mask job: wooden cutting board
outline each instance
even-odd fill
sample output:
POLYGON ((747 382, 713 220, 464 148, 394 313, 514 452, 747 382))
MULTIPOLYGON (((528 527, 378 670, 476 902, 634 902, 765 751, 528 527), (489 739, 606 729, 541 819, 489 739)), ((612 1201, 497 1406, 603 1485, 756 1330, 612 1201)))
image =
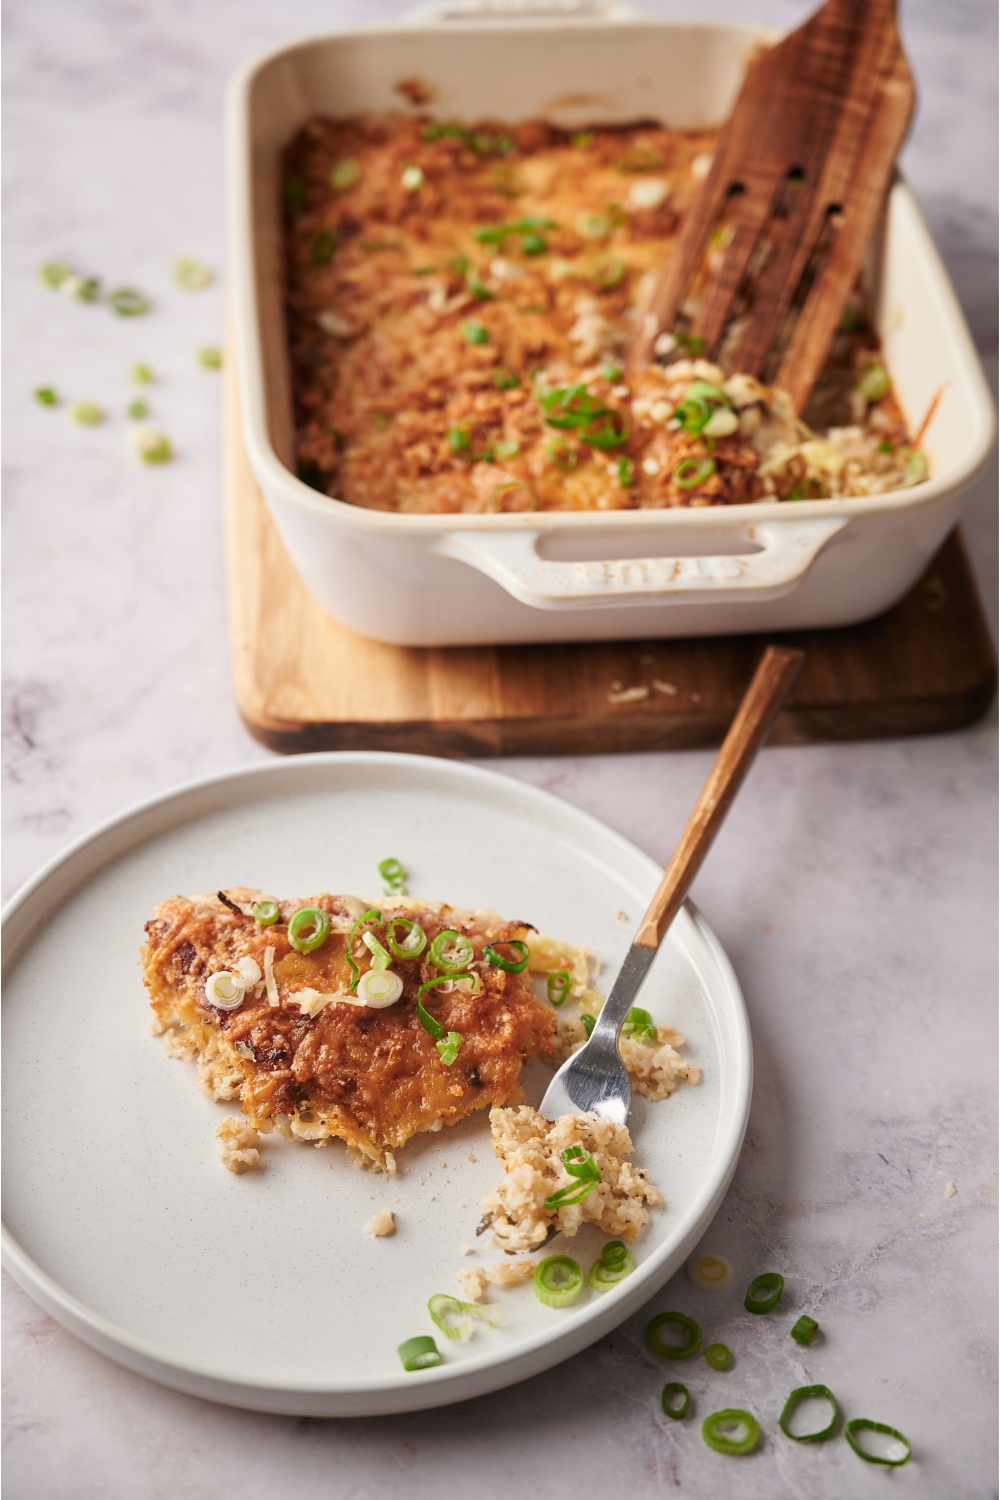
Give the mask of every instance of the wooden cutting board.
POLYGON ((770 736, 772 743, 800 743, 932 733, 961 728, 982 715, 992 699, 997 667, 961 539, 953 532, 914 589, 889 612, 860 626, 782 635, 529 646, 411 649, 383 645, 354 634, 327 615, 304 587, 289 560, 249 466, 243 446, 233 361, 227 361, 224 448, 227 566, 235 690, 240 713, 254 737, 280 753, 365 748, 460 756, 587 753, 703 747, 720 743, 768 639, 804 647, 807 662, 770 736))

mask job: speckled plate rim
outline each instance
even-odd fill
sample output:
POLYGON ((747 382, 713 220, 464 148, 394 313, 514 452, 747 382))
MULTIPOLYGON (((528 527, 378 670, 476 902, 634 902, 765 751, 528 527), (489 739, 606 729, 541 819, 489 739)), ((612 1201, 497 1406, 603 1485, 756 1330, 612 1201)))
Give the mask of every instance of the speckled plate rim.
MULTIPOLYGON (((270 1412, 310 1416, 358 1416, 417 1410, 470 1399, 538 1374, 594 1343, 638 1310, 683 1264, 719 1207, 737 1164, 746 1128, 752 1088, 752 1050, 748 1018, 740 986, 724 950, 694 904, 688 901, 671 929, 670 940, 680 945, 701 979, 711 972, 715 983, 705 992, 718 1026, 731 1088, 720 1113, 711 1171, 673 1231, 625 1282, 505 1356, 498 1350, 399 1379, 356 1380, 348 1383, 256 1382, 229 1368, 182 1361, 99 1315, 62 1288, 23 1248, 5 1224, 0 1232, 0 1260, 24 1291, 55 1319, 89 1345, 128 1368, 172 1388, 229 1405, 270 1412)), ((185 783, 141 802, 97 826, 47 863, 11 900, 2 913, 3 965, 5 974, 53 905, 113 860, 164 830, 220 808, 317 787, 326 768, 335 777, 338 766, 383 767, 387 775, 436 773, 459 782, 485 784, 534 809, 540 818, 607 843, 648 871, 650 895, 663 873, 652 859, 598 819, 543 790, 498 772, 436 757, 355 751, 320 753, 237 768, 185 783)))

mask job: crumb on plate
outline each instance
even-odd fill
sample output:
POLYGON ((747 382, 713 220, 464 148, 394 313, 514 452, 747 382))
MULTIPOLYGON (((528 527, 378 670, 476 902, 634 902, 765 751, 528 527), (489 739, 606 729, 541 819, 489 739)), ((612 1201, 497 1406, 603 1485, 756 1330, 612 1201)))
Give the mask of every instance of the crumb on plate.
POLYGON ((240 1173, 258 1167, 261 1152, 256 1147, 259 1138, 258 1131, 244 1119, 228 1115, 216 1128, 215 1133, 220 1143, 219 1157, 226 1169, 234 1173, 240 1173))
POLYGON ((363 1227, 363 1232, 375 1238, 392 1236, 396 1229, 393 1210, 389 1209, 382 1209, 373 1214, 363 1227))

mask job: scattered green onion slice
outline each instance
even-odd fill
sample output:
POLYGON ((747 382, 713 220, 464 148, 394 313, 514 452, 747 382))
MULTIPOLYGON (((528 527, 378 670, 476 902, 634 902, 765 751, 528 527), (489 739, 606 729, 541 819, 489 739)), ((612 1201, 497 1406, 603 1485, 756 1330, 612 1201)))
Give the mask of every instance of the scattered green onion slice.
POLYGON ((500 439, 494 446, 493 452, 496 458, 502 461, 509 459, 517 455, 520 451, 520 443, 515 440, 500 439))
POLYGON ((464 319, 459 326, 464 338, 471 345, 486 345, 489 341, 489 333, 482 323, 475 319, 464 319))
POLYGON ((661 1394, 661 1405, 665 1414, 672 1419, 679 1420, 685 1417, 690 1407, 690 1394, 686 1386, 679 1382, 670 1382, 665 1385, 661 1394), (680 1405, 675 1405, 673 1400, 677 1397, 681 1398, 680 1405))
POLYGON ((472 1332, 472 1319, 476 1318, 494 1327, 502 1326, 505 1322, 504 1310, 497 1304, 479 1304, 467 1303, 447 1294, 437 1294, 428 1301, 428 1310, 433 1321, 449 1339, 458 1340, 468 1338, 472 1332), (446 1318, 449 1314, 459 1319, 456 1323, 447 1323, 446 1318))
POLYGON ((141 420, 146 418, 149 414, 149 408, 146 402, 141 400, 136 400, 129 404, 127 411, 127 415, 134 420, 141 420))
POLYGON ((819 1323, 808 1315, 802 1315, 791 1328, 791 1337, 797 1342, 803 1345, 807 1345, 811 1343, 819 1329, 819 1323))
POLYGON ((393 858, 388 858, 379 864, 378 871, 386 886, 385 895, 396 893, 406 895, 406 872, 400 861, 393 858))
POLYGON ((539 234, 533 232, 524 235, 521 242, 521 249, 524 254, 532 256, 544 253, 548 249, 546 240, 539 234))
POLYGON ((494 382, 497 388, 503 390, 516 388, 520 386, 520 378, 516 372, 507 367, 501 366, 494 371, 494 382))
POLYGON ((816 1384, 794 1389, 786 1401, 779 1418, 779 1427, 786 1436, 796 1442, 811 1443, 826 1440, 834 1434, 840 1415, 838 1404, 833 1394, 825 1385, 816 1384), (802 1400, 819 1397, 828 1401, 832 1409, 831 1419, 827 1426, 821 1430, 804 1434, 797 1434, 791 1431, 789 1425, 795 1410, 802 1400))
POLYGON ((619 381, 622 377, 623 371, 621 367, 613 364, 610 364, 603 367, 601 371, 602 376, 609 384, 613 384, 619 381))
POLYGON ((154 380, 154 375, 152 369, 147 364, 139 362, 133 365, 131 371, 131 378, 134 383, 144 385, 152 384, 154 380))
POLYGON ((907 456, 906 467, 906 476, 903 487, 910 487, 924 481, 928 478, 928 463, 925 455, 920 450, 914 450, 907 456))
POLYGON ((134 429, 132 440, 142 461, 149 464, 157 464, 169 462, 174 455, 170 440, 163 434, 146 428, 134 429))
POLYGON ((571 138, 571 145, 579 148, 583 148, 589 145, 593 138, 592 132, 582 132, 573 135, 571 138))
POLYGON ((558 387, 544 393, 540 399, 547 425, 561 429, 574 429, 587 426, 593 420, 606 414, 609 410, 599 398, 591 395, 585 384, 579 383, 572 386, 558 387))
POLYGON ((533 1281, 536 1295, 546 1306, 557 1308, 568 1306, 577 1300, 583 1288, 584 1276, 581 1267, 574 1259, 563 1255, 556 1255, 544 1259, 535 1269, 533 1281))
POLYGON ((375 425, 378 430, 383 431, 387 430, 393 423, 395 414, 391 412, 381 411, 377 411, 373 413, 373 420, 375 425))
POLYGON ((379 973, 387 968, 392 960, 390 955, 370 930, 366 930, 361 933, 361 939, 372 955, 371 970, 379 973))
POLYGON ((622 1027, 623 1032, 634 1037, 638 1040, 657 1042, 657 1030, 648 1011, 634 1006, 628 1013, 622 1027))
POLYGON ((201 346, 196 352, 196 358, 199 365, 207 369, 220 369, 223 362, 222 351, 216 346, 201 346))
POLYGON ((374 921, 378 924, 382 924, 384 920, 382 912, 377 909, 372 909, 361 914, 354 923, 351 929, 346 946, 346 957, 352 971, 352 980, 349 986, 349 992, 355 992, 360 976, 360 970, 353 957, 353 943, 358 930, 369 921, 374 921))
POLYGON ((450 929, 445 929, 434 938, 428 952, 428 960, 445 975, 451 975, 465 969, 474 958, 475 951, 472 943, 468 937, 450 929))
POLYGON ((827 498, 825 487, 819 479, 809 479, 798 485, 788 497, 788 501, 800 501, 805 500, 827 498))
POLYGON ((550 1002, 556 1006, 560 1006, 564 1003, 570 992, 572 984, 572 979, 568 971, 564 969, 550 973, 547 979, 547 995, 550 1002))
POLYGON ((575 468, 578 461, 577 451, 568 444, 564 438, 551 438, 546 445, 546 452, 551 463, 560 470, 567 472, 575 468))
POLYGON ((424 174, 421 168, 413 163, 403 168, 401 175, 401 184, 406 192, 416 192, 424 183, 424 174))
POLYGON ((612 224, 609 216, 592 213, 583 213, 578 216, 576 223, 577 232, 586 239, 598 240, 606 238, 612 230, 612 224))
POLYGON ((338 247, 339 242, 336 234, 331 228, 324 228, 314 239, 310 252, 310 259, 312 264, 317 267, 325 267, 330 263, 338 247))
POLYGON ((759 1424, 754 1416, 747 1411, 733 1408, 711 1414, 702 1424, 702 1436, 705 1443, 715 1451, 728 1456, 741 1456, 751 1453, 757 1446, 760 1436, 759 1424), (726 1430, 745 1429, 743 1437, 726 1436, 726 1430))
POLYGON ((676 345, 679 350, 697 357, 702 356, 705 351, 705 342, 703 336, 682 331, 675 334, 676 345))
POLYGON ((881 362, 874 362, 865 369, 857 383, 857 389, 869 403, 875 403, 882 399, 889 391, 891 383, 887 370, 881 362))
POLYGON ((909 1441, 902 1433, 890 1426, 865 1419, 853 1419, 846 1424, 845 1437, 855 1453, 866 1462, 896 1467, 905 1464, 910 1458, 912 1451, 909 1441), (856 1435, 864 1430, 883 1434, 893 1438, 895 1442, 885 1455, 881 1456, 870 1453, 862 1446, 856 1435), (905 1450, 901 1453, 895 1452, 895 1444, 905 1450))
POLYGON ((547 1211, 556 1211, 563 1207, 579 1203, 585 1199, 602 1179, 600 1171, 592 1155, 579 1145, 574 1145, 564 1149, 560 1155, 564 1169, 576 1182, 566 1184, 543 1200, 547 1211))
POLYGON ((274 901, 265 900, 254 904, 251 910, 254 917, 261 926, 272 926, 280 920, 280 909, 274 901))
POLYGON ((611 290, 618 286, 624 278, 626 269, 624 264, 618 257, 610 256, 599 262, 593 269, 593 279, 602 290, 611 290))
POLYGON ((623 456, 618 460, 617 469, 617 476, 620 484, 624 487, 631 487, 635 481, 635 467, 634 462, 629 456, 623 456))
POLYGON ((492 494, 490 508, 494 511, 501 511, 501 495, 511 491, 524 491, 528 497, 529 501, 528 509, 536 512, 539 508, 538 499, 529 485, 519 480, 511 480, 496 486, 492 494))
POLYGON ((212 282, 212 272, 210 268, 193 258, 178 257, 174 265, 174 279, 180 289, 191 292, 201 290, 207 287, 212 282))
POLYGON ((705 1358, 710 1367, 717 1370, 726 1370, 730 1368, 733 1362, 733 1355, 728 1346, 720 1342, 707 1346, 705 1353, 705 1358))
POLYGON ((596 426, 593 422, 580 432, 582 440, 589 445, 603 450, 607 450, 621 446, 628 441, 629 434, 628 425, 625 415, 619 411, 605 410, 596 420, 596 426))
POLYGON ((403 918, 397 918, 390 921, 386 928, 386 944, 395 958, 400 960, 415 959, 421 956, 427 945, 427 936, 422 927, 415 921, 403 918), (395 935, 395 928, 403 928, 405 935, 402 942, 398 941, 395 935))
POLYGON ((449 1031, 446 1037, 436 1042, 436 1047, 439 1052, 442 1063, 446 1066, 450 1066, 455 1062, 459 1050, 464 1041, 464 1036, 460 1033, 453 1031, 449 1031))
POLYGON ((96 302, 100 295, 100 283, 98 278, 92 277, 84 278, 70 272, 60 284, 60 290, 82 302, 96 302))
POLYGON ((784 1278, 778 1273, 763 1273, 752 1281, 745 1296, 744 1305, 747 1311, 757 1314, 763 1314, 772 1310, 777 1304, 781 1297, 784 1285, 784 1278))
POLYGON ((599 1256, 590 1267, 587 1278, 589 1286, 595 1291, 603 1292, 616 1285, 634 1270, 634 1258, 622 1240, 610 1240, 603 1248, 599 1256))
POLYGON ((672 1359, 689 1358, 697 1352, 701 1344, 701 1331, 697 1322, 681 1312, 667 1311, 654 1317, 647 1326, 645 1333, 646 1342, 656 1352, 672 1359), (682 1343, 666 1343, 661 1336, 662 1331, 668 1328, 679 1332, 685 1336, 682 1343))
POLYGON ((53 289, 59 289, 72 273, 69 267, 62 263, 52 261, 45 264, 39 270, 39 278, 43 283, 53 289))
POLYGON ((101 408, 89 401, 80 401, 73 404, 70 410, 72 418, 79 424, 89 426, 98 424, 104 420, 104 414, 101 408))
POLYGON ((466 288, 480 301, 488 301, 493 300, 493 293, 488 286, 484 283, 473 273, 469 273, 466 278, 466 288))
POLYGON ((399 975, 374 963, 371 968, 361 975, 356 991, 358 998, 367 1006, 375 1009, 386 1008, 397 1002, 403 993, 403 981, 399 975))
POLYGON ((895 451, 892 443, 888 438, 884 438, 878 445, 878 451, 883 454, 890 455, 895 451))
POLYGON ((592 1035, 596 1022, 596 1017, 585 1013, 579 1017, 582 1023, 588 1039, 592 1035))
POLYGON ((330 174, 330 184, 336 192, 344 192, 360 180, 361 170, 358 162, 352 159, 343 159, 334 166, 330 174))
POLYGON ((688 1279, 702 1291, 717 1292, 730 1284, 733 1274, 731 1264, 723 1257, 710 1254, 703 1254, 691 1258, 687 1264, 688 1279))
POLYGON ((437 980, 432 980, 418 989, 416 1000, 418 1019, 425 1030, 439 1043, 445 1041, 447 1036, 445 1029, 424 1007, 420 998, 426 989, 431 988, 443 981, 437 980))
POLYGON ((119 316, 128 317, 143 315, 149 311, 150 307, 149 300, 140 292, 134 288, 122 287, 109 292, 108 301, 112 308, 119 316))
POLYGON ((326 912, 316 907, 304 907, 297 910, 290 919, 288 925, 288 941, 298 953, 307 953, 315 951, 326 941, 330 931, 330 917, 326 912))
POLYGON ((451 451, 457 453, 468 450, 471 445, 471 435, 468 429, 463 427, 459 427, 448 430, 448 441, 451 451))
POLYGON ((636 147, 626 153, 617 164, 619 171, 626 173, 634 173, 658 170, 664 163, 662 153, 650 148, 636 147))
POLYGON ((715 460, 710 458, 702 460, 691 457, 682 461, 675 469, 672 478, 679 489, 692 489, 698 487, 714 474, 717 466, 715 460))
POLYGON ((518 974, 524 971, 527 966, 529 955, 528 946, 521 940, 508 940, 501 945, 516 950, 520 956, 514 960, 507 959, 502 956, 494 944, 487 945, 484 950, 484 958, 493 966, 511 974, 518 974))
POLYGON ((53 407, 59 405, 59 398, 55 390, 50 387, 38 387, 34 393, 35 399, 44 406, 53 407))
POLYGON ((405 1371, 415 1371, 435 1366, 443 1362, 443 1357, 437 1347, 434 1338, 429 1336, 420 1336, 410 1339, 398 1346, 398 1353, 405 1371))

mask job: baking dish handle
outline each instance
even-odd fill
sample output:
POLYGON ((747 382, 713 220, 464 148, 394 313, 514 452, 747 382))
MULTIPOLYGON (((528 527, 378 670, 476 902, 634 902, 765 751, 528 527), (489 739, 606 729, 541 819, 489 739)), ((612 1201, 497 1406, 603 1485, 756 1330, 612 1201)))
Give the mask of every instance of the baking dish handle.
POLYGON ((847 523, 847 518, 816 517, 760 522, 748 528, 748 537, 761 550, 735 555, 663 557, 589 562, 550 561, 538 555, 539 531, 534 530, 494 532, 460 531, 447 533, 434 549, 438 554, 471 565, 486 574, 524 604, 543 609, 571 609, 678 603, 740 601, 775 598, 791 591, 804 577, 823 548, 847 523))

